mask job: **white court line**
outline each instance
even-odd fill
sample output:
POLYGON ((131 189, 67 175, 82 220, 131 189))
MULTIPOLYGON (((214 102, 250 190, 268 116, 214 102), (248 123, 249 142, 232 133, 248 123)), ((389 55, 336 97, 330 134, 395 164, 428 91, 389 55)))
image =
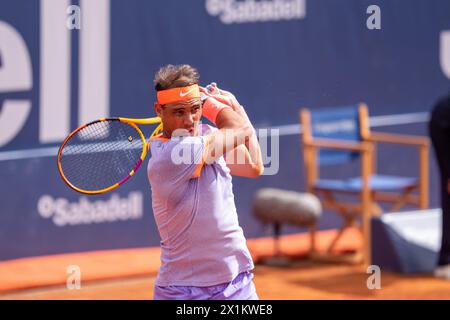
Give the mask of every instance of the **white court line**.
POLYGON ((58 152, 59 148, 60 147, 46 147, 48 148, 29 149, 12 151, 8 151, 0 152, 0 161, 13 160, 32 158, 38 158, 43 157, 56 156, 58 152))
MULTIPOLYGON (((377 127, 398 125, 418 123, 428 122, 430 114, 427 112, 420 112, 416 113, 402 114, 396 115, 376 116, 370 117, 369 124, 370 122, 370 127, 377 127)), ((301 134, 301 125, 297 124, 290 125, 285 125, 274 127, 268 129, 278 129, 280 136, 286 135, 301 134)))
MULTIPOLYGON (((429 122, 429 112, 419 112, 417 113, 402 114, 394 115, 376 116, 370 117, 370 127, 390 126, 429 122)), ((7 151, 0 152, 0 161, 16 160, 32 158, 49 157, 56 156, 59 149, 59 147, 45 147, 47 148, 25 149, 23 150, 7 151)), ((293 124, 289 125, 285 125, 266 128, 258 128, 261 129, 268 129, 268 133, 270 134, 270 130, 278 130, 278 135, 281 136, 299 134, 301 133, 301 126, 298 124, 293 124)))

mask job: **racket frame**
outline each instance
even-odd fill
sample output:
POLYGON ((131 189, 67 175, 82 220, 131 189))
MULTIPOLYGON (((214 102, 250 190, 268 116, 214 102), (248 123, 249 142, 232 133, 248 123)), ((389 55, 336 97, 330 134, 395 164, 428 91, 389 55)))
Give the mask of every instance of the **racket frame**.
POLYGON ((160 123, 151 136, 152 137, 162 129, 161 119, 159 117, 140 119, 117 117, 119 118, 101 118, 83 125, 79 127, 69 134, 60 146, 57 157, 58 170, 64 182, 72 189, 80 193, 92 195, 105 193, 114 189, 126 182, 130 178, 131 178, 140 167, 146 156, 150 146, 149 142, 146 141, 145 137, 137 124, 155 124, 160 123), (132 126, 139 134, 143 145, 141 154, 139 160, 134 167, 128 174, 128 175, 118 182, 106 188, 99 190, 84 190, 73 185, 66 177, 63 171, 61 163, 61 158, 63 149, 66 144, 76 133, 93 124, 101 122, 108 122, 111 121, 120 121, 132 126))

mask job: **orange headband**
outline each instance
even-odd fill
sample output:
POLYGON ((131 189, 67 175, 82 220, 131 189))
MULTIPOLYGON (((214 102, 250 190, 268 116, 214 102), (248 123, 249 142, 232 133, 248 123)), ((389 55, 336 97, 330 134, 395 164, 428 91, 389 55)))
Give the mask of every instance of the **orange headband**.
POLYGON ((198 85, 196 84, 190 86, 174 88, 165 90, 157 91, 157 96, 158 104, 163 105, 177 102, 190 100, 194 98, 200 98, 200 93, 198 85))

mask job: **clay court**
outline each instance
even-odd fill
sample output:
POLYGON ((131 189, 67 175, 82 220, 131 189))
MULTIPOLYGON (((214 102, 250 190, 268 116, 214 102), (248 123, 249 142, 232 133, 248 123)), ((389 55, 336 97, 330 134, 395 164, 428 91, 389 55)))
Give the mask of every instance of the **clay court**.
MULTIPOLYGON (((146 248, 115 251, 109 251, 22 259, 0 263, 0 299, 46 299, 54 300, 83 299, 104 300, 109 299, 132 300, 151 300, 153 296, 153 287, 159 263, 159 248, 146 248), (81 289, 68 290, 65 284, 68 276, 65 272, 66 266, 76 264, 81 267, 81 289)), ((408 275, 382 271, 381 278, 381 289, 368 289, 367 280, 370 276, 364 266, 345 263, 318 262, 305 259, 308 243, 307 236, 300 234, 281 237, 280 246, 284 256, 290 259, 290 263, 283 266, 274 266, 258 263, 254 271, 256 285, 260 298, 264 300, 312 300, 323 299, 327 300, 380 299, 450 299, 450 281, 433 278, 431 274, 422 274, 408 275)), ((267 261, 273 253, 273 241, 269 238, 248 240, 250 251, 257 262, 267 261)), ((349 230, 342 239, 337 248, 337 253, 351 252, 359 247, 359 235, 357 230, 349 230)), ((318 244, 319 250, 324 250, 326 243, 334 236, 335 231, 320 232, 318 244)))
POLYGON ((213 0, 181 1, 109 0, 0 0, 0 300, 145 300, 201 297, 196 291, 205 291, 204 300, 217 296, 216 287, 228 299, 255 297, 248 271, 252 265, 257 294, 261 300, 450 300, 450 112, 450 0, 377 1, 345 0, 213 0), (162 287, 160 296, 153 290, 156 282, 162 287), (199 286, 184 290, 170 285, 199 286))

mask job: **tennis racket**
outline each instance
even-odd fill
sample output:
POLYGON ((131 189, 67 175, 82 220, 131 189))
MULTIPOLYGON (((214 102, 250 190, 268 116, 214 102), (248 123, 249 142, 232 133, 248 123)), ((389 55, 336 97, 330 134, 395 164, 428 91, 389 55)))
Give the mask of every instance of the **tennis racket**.
POLYGON ((69 187, 78 192, 85 194, 98 194, 105 193, 114 189, 126 182, 138 170, 146 156, 150 145, 137 124, 159 124, 150 137, 159 133, 163 129, 160 117, 141 119, 120 118, 103 118, 81 126, 68 135, 60 147, 57 158, 58 169, 63 180, 69 187))

